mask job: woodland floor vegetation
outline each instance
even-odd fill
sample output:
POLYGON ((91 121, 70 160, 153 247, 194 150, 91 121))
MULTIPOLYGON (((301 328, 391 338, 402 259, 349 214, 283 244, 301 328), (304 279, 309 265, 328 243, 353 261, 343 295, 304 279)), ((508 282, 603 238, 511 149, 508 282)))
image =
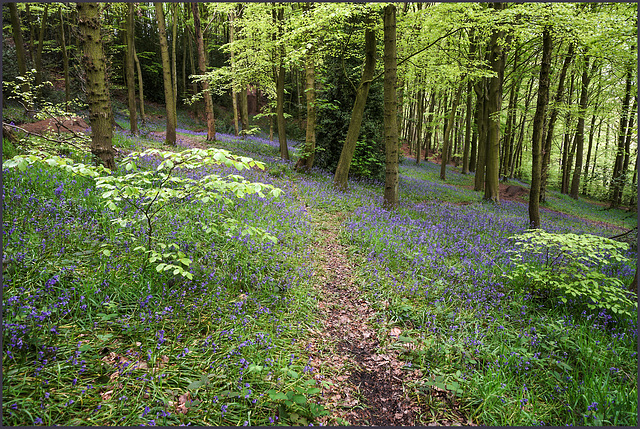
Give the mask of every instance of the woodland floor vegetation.
MULTIPOLYGON (((570 297, 566 303, 556 291, 534 291, 520 278, 511 278, 513 237, 528 229, 526 194, 497 204, 481 203, 479 194, 469 189, 474 177, 451 170, 446 184, 438 180, 438 164, 403 161, 400 167, 400 206, 394 211, 382 210, 382 181, 350 178, 348 192, 333 191, 331 173, 315 168, 303 175, 291 169, 299 156, 296 142, 290 141, 291 162, 280 160, 278 143, 264 138, 219 134, 214 146, 266 163, 265 171, 207 167, 220 174, 232 173, 283 189, 282 196, 231 198, 231 204, 219 200, 172 205, 156 219, 156 238, 174 242, 194 263, 188 268, 194 279, 156 271, 134 247, 146 231, 140 226, 111 224, 110 219, 125 212, 135 216, 134 206, 123 204, 109 210, 92 181, 48 166, 32 165, 24 170, 3 168, 4 277, 3 284, 3 425, 210 425, 330 424, 637 425, 637 321, 570 297), (241 226, 261 228, 278 239, 276 244, 243 234, 204 233, 200 224, 215 224, 217 212, 238 220, 241 226), (99 251, 105 243, 111 248, 110 257, 99 251)), ((547 232, 613 236, 637 226, 637 218, 620 209, 609 209, 551 191, 541 210, 541 227, 547 232)), ((175 150, 212 145, 196 123, 179 111, 176 148, 163 147, 161 112, 147 106, 151 121, 141 128, 142 136, 130 136, 124 115, 115 115, 123 130, 114 132, 114 145, 121 154, 152 147, 175 150)), ((628 285, 633 280, 636 252, 628 249, 623 262, 591 268, 628 285)), ((154 168, 160 160, 151 158, 139 163, 154 168)), ((528 183, 511 181, 511 185, 527 188, 528 183)))

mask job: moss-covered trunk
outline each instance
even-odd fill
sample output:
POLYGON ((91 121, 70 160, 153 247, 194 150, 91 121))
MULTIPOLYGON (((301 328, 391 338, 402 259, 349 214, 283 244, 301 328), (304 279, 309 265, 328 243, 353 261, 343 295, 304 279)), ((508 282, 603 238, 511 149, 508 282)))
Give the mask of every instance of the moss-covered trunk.
POLYGON ((86 73, 86 91, 91 129, 91 151, 94 156, 101 164, 110 169, 115 169, 114 153, 112 145, 112 121, 111 104, 106 75, 106 65, 101 38, 101 18, 98 3, 77 3, 78 15, 78 26, 80 31, 83 48, 82 62, 86 73))

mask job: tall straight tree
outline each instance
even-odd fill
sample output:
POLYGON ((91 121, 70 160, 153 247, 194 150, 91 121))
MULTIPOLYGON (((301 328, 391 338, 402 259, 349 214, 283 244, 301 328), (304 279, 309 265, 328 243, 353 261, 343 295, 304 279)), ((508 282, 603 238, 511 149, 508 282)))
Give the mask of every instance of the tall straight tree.
POLYGON ((449 156, 453 130, 455 115, 457 107, 458 106, 464 83, 460 82, 457 90, 452 102, 452 104, 443 138, 443 144, 441 161, 440 176, 440 180, 446 180, 446 166, 449 161, 449 156))
POLYGON ((552 43, 550 29, 546 26, 543 31, 543 45, 542 62, 540 70, 538 97, 533 123, 532 152, 532 176, 529 198, 529 207, 528 205, 530 227, 536 229, 540 227, 539 203, 540 184, 542 161, 542 143, 544 119, 548 103, 548 99, 550 80, 551 57, 552 43))
MULTIPOLYGON (((490 47, 490 62, 492 71, 496 74, 489 79, 487 103, 487 116, 488 122, 485 155, 485 173, 484 200, 499 203, 499 146, 500 122, 499 113, 501 109, 503 80, 505 65, 505 57, 500 39, 504 37, 504 30, 494 30, 491 38, 490 47)), ((491 3, 496 11, 500 11, 506 8, 504 3, 491 3)))
MULTIPOLYGON (((387 4, 384 10, 384 119, 385 145, 385 185, 383 206, 388 209, 395 208, 398 204, 398 178, 399 174, 398 147, 397 106, 397 96, 396 92, 397 80, 397 58, 396 35, 396 8, 394 4, 387 4)), ((420 142, 418 142, 418 154, 420 149, 420 142)))
POLYGON ((41 24, 35 61, 36 69, 36 85, 40 85, 42 82, 42 76, 43 72, 42 65, 42 53, 44 42, 44 36, 46 28, 48 13, 49 3, 45 3, 41 24))
MULTIPOLYGON (((197 2, 191 3, 194 22, 195 36, 198 54, 198 63, 201 75, 206 74, 206 62, 203 36, 201 28, 200 14, 197 2)), ((205 107, 207 123, 207 141, 216 141, 216 136, 215 121, 214 117, 212 96, 210 90, 210 84, 205 78, 202 82, 203 94, 205 101, 205 107)))
POLYGON ((356 90, 356 94, 346 138, 335 173, 333 184, 336 189, 343 190, 347 190, 348 175, 355 148, 359 135, 368 93, 374 76, 376 57, 376 38, 375 29, 371 29, 373 20, 370 13, 365 20, 366 25, 365 34, 365 63, 360 83, 356 90))
POLYGON ((165 143, 169 145, 176 146, 176 136, 177 116, 175 110, 175 106, 173 90, 171 60, 170 60, 163 7, 163 3, 155 2, 155 6, 161 52, 163 73, 163 78, 167 119, 166 121, 167 125, 165 143))
POLYGON ((570 193, 570 197, 574 199, 578 199, 580 180, 582 169, 584 145, 584 130, 585 120, 588 98, 588 87, 590 82, 589 65, 589 57, 585 55, 585 63, 583 68, 581 93, 579 103, 579 109, 577 129, 575 139, 576 137, 576 162, 572 179, 570 193))
MULTIPOLYGON (((16 5, 16 3, 8 3, 9 8, 14 42, 16 50, 17 59, 20 76, 25 77, 27 72, 26 67, 26 59, 24 45, 19 17, 16 5)), ((28 88, 25 82, 21 87, 23 92, 27 92, 28 88)), ((25 104, 25 109, 29 110, 32 106, 25 104)))
MULTIPOLYGON (((276 102, 277 126, 279 142, 280 154, 281 158, 285 160, 289 160, 289 155, 286 138, 284 111, 284 86, 285 80, 284 57, 284 44, 281 43, 278 50, 278 60, 276 86, 276 102)), ((279 39, 282 38, 284 21, 284 4, 277 6, 274 3, 274 15, 279 39)))
POLYGON ((137 123, 135 89, 135 75, 134 68, 135 64, 134 55, 135 50, 134 43, 134 4, 129 2, 125 21, 126 29, 126 42, 127 46, 126 55, 126 76, 128 95, 128 106, 130 118, 130 132, 134 135, 138 133, 137 123))
POLYGON ((63 13, 62 10, 63 6, 61 3, 58 10, 59 11, 60 31, 60 41, 63 64, 63 71, 65 82, 65 109, 66 109, 70 100, 70 86, 69 69, 69 65, 66 42, 65 33, 63 13))
POLYGON ((619 207, 621 200, 621 184, 624 173, 623 168, 625 152, 625 139, 627 132, 629 104, 630 104, 632 84, 632 71, 630 68, 627 72, 625 82, 625 90, 620 119, 620 127, 618 133, 618 144, 613 169, 610 191, 610 207, 615 208, 619 207))
MULTIPOLYGON (((305 89, 307 109, 306 128, 306 135, 304 148, 301 156, 295 166, 296 170, 310 170, 313 165, 315 156, 316 136, 316 98, 315 81, 316 77, 315 73, 314 52, 314 48, 313 44, 310 40, 307 45, 307 52, 305 58, 305 89)), ((304 7, 305 12, 309 12, 313 8, 313 4, 307 4, 304 7)))
POLYGON ((83 50, 82 62, 86 73, 87 89, 87 99, 89 110, 89 116, 91 128, 91 151, 96 160, 109 169, 115 170, 114 152, 112 145, 112 117, 111 102, 108 89, 105 57, 102 44, 101 33, 101 18, 98 3, 77 3, 78 23, 83 50))

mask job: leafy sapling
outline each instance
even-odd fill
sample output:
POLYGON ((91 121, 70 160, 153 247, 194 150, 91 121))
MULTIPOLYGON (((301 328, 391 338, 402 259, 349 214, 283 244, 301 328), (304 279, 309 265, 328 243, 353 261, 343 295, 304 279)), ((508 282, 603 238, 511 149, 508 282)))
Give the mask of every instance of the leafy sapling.
POLYGON ((505 277, 512 279, 525 279, 533 293, 552 292, 560 293, 559 298, 566 303, 568 297, 583 300, 590 309, 603 308, 620 315, 635 318, 637 304, 629 299, 622 279, 607 276, 601 272, 601 268, 611 264, 630 263, 623 253, 629 246, 625 243, 621 243, 607 238, 586 234, 564 234, 550 233, 537 228, 514 237, 515 248, 508 251, 514 255, 515 267, 513 273, 505 277))
MULTIPOLYGON (((93 178, 108 208, 120 215, 111 219, 112 223, 124 227, 141 221, 146 227, 146 243, 133 249, 146 253, 148 262, 155 264, 158 272, 169 271, 190 279, 194 276, 187 270, 192 262, 180 249, 176 243, 163 243, 156 240, 155 224, 158 214, 168 206, 189 201, 198 201, 205 203, 214 200, 221 200, 230 205, 234 204, 231 196, 242 198, 254 193, 264 198, 265 192, 277 197, 283 191, 271 185, 248 181, 241 176, 232 174, 224 176, 212 173, 197 179, 177 174, 178 171, 199 169, 212 165, 223 165, 240 170, 252 168, 264 169, 264 164, 247 157, 236 156, 225 150, 214 148, 204 149, 194 148, 180 152, 174 152, 149 149, 142 152, 132 152, 121 160, 127 174, 115 175, 102 166, 89 166, 41 151, 36 151, 24 156, 17 156, 5 162, 4 167, 25 170, 29 164, 44 163, 80 176, 93 178), (135 162, 144 157, 157 157, 163 160, 154 170, 139 168, 135 162), (131 211, 118 210, 118 202, 126 202, 143 215, 134 218, 131 211)), ((201 224, 205 233, 225 233, 230 235, 239 229, 238 222, 218 212, 219 223, 215 226, 201 224)), ((241 235, 251 235, 276 243, 278 239, 260 228, 249 227, 242 230, 241 235)), ((106 247, 102 252, 108 257, 112 253, 106 247)), ((128 234, 120 230, 119 234, 128 234)))

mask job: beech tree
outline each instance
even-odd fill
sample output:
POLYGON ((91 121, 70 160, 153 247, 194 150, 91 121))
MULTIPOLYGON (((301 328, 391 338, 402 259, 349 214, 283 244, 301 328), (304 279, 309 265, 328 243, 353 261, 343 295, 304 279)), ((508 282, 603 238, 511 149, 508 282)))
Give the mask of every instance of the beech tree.
POLYGON ((161 51, 164 89, 165 99, 165 103, 167 118, 166 123, 167 125, 165 143, 169 145, 176 145, 176 136, 177 116, 175 110, 175 105, 172 78, 172 69, 168 45, 163 7, 163 3, 154 2, 158 27, 158 32, 161 51))
POLYGON ((396 21, 396 8, 394 4, 387 4, 384 9, 384 122, 385 144, 385 175, 384 208, 395 208, 398 204, 398 187, 399 181, 398 148, 397 105, 397 95, 396 91, 397 79, 396 21))
POLYGON ((89 108, 89 116, 91 128, 91 151, 94 156, 103 166, 112 170, 115 170, 114 151, 112 145, 112 112, 106 72, 106 63, 102 45, 100 8, 98 3, 78 3, 77 6, 80 37, 83 47, 83 54, 82 61, 86 75, 87 85, 87 101, 89 108))

